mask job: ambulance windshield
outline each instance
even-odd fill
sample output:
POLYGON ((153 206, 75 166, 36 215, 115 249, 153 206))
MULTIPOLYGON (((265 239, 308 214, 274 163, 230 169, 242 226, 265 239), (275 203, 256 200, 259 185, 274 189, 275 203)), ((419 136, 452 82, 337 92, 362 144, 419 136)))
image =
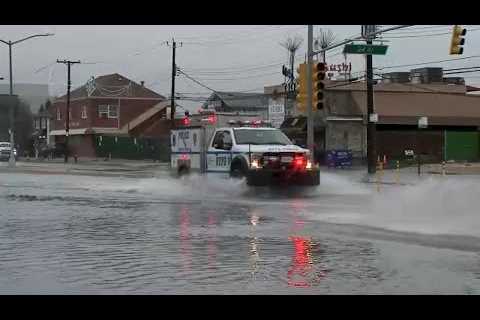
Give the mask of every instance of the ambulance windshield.
POLYGON ((279 130, 270 130, 254 129, 256 130, 248 129, 234 129, 235 140, 237 144, 242 144, 265 145, 290 145, 293 143, 279 130))

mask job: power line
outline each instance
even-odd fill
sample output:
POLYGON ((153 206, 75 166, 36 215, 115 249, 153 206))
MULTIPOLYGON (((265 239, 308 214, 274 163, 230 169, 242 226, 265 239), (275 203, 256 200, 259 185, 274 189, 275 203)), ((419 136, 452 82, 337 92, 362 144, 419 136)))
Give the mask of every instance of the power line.
MULTIPOLYGON (((418 35, 413 35, 395 36, 388 36, 381 39, 394 39, 413 38, 419 38, 435 36, 446 35, 451 34, 451 32, 443 32, 441 33, 437 33, 418 35)), ((475 29, 470 29, 466 31, 471 32, 472 32, 480 30, 480 28, 473 28, 475 29)))
POLYGON ((475 69, 479 69, 480 67, 465 67, 461 68, 455 68, 447 69, 443 69, 443 71, 447 71, 462 70, 475 69))
MULTIPOLYGON (((196 42, 187 42, 190 44, 195 44, 204 46, 221 45, 221 44, 226 45, 234 44, 245 41, 255 39, 262 38, 266 36, 270 36, 271 33, 274 33, 280 31, 285 31, 285 29, 278 29, 278 27, 277 26, 276 30, 272 30, 260 32, 254 32, 248 33, 246 37, 231 37, 222 39, 214 40, 207 40, 196 42)), ((298 30, 304 27, 295 27, 297 28, 293 28, 289 31, 298 30)))
POLYGON ((182 70, 179 68, 177 68, 178 72, 182 74, 186 77, 192 81, 205 88, 211 91, 216 92, 216 90, 212 89, 209 87, 200 82, 195 79, 191 77, 182 70))
POLYGON ((282 74, 278 71, 274 72, 261 74, 257 74, 248 76, 237 77, 231 78, 211 78, 199 77, 198 79, 202 80, 213 81, 232 81, 246 79, 250 79, 255 78, 268 76, 275 75, 280 75, 282 74))
MULTIPOLYGON (((200 36, 191 37, 179 36, 178 39, 195 40, 214 41, 221 40, 219 41, 225 40, 224 36, 230 34, 231 35, 231 33, 227 33, 229 34, 221 34, 213 37, 198 37, 200 36)), ((257 31, 256 34, 258 31, 259 27, 253 27, 255 28, 245 30, 242 32, 249 31, 257 31)), ((283 26, 270 26, 277 28, 283 26)), ((225 38, 227 39, 232 39, 232 36, 225 38)), ((249 33, 246 35, 251 34, 253 33, 249 33)))
POLYGON ((387 34, 392 35, 407 35, 412 34, 412 35, 425 33, 426 32, 438 32, 445 31, 451 27, 449 26, 443 26, 439 27, 435 27, 435 30, 424 30, 426 29, 420 30, 415 29, 413 30, 407 30, 401 31, 403 30, 390 32, 387 34))
POLYGON ((410 64, 399 65, 382 67, 377 67, 373 69, 380 70, 387 69, 404 67, 413 66, 417 66, 429 64, 446 62, 462 60, 476 58, 480 58, 480 55, 472 55, 472 56, 457 58, 447 59, 443 60, 431 61, 418 63, 410 64))
POLYGON ((480 72, 480 70, 471 70, 467 71, 463 71, 451 72, 444 73, 444 75, 457 74, 469 73, 476 72, 480 72))
MULTIPOLYGON (((269 68, 276 66, 279 66, 286 63, 283 59, 282 61, 275 62, 267 64, 239 66, 234 66, 215 68, 195 68, 183 67, 182 69, 186 70, 189 72, 193 72, 200 73, 198 72, 219 73, 228 73, 237 72, 250 71, 258 69, 269 68)), ((297 58, 303 56, 303 54, 299 54, 294 57, 297 58)))

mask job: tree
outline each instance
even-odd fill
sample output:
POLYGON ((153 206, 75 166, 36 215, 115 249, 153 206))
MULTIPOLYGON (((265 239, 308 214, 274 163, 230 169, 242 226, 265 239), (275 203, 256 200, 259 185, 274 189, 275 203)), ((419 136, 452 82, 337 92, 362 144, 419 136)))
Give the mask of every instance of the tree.
POLYGON ((31 152, 33 147, 31 144, 31 139, 34 128, 33 125, 33 118, 30 106, 28 103, 20 99, 19 98, 17 107, 15 110, 15 142, 19 147, 19 152, 26 151, 31 152))
POLYGON ((288 50, 289 54, 289 61, 290 73, 288 77, 288 84, 289 86, 288 91, 294 91, 294 72, 295 56, 296 52, 300 47, 303 42, 303 38, 297 35, 292 37, 287 37, 284 41, 280 43, 281 46, 288 50))
POLYGON ((50 100, 48 98, 47 101, 45 103, 45 110, 48 111, 49 111, 50 108, 52 104, 50 100))
MULTIPOLYGON (((314 45, 316 48, 325 49, 332 45, 333 43, 336 39, 336 37, 333 32, 329 29, 324 29, 320 28, 319 31, 318 35, 314 38, 314 45)), ((322 54, 323 62, 326 63, 326 59, 325 50, 322 54)))

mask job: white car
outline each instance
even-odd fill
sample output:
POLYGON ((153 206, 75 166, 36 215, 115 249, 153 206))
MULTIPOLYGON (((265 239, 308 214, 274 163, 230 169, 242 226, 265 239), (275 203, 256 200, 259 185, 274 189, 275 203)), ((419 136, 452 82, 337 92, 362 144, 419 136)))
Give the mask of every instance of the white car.
MULTIPOLYGON (((11 151, 11 144, 8 142, 0 142, 0 160, 7 161, 9 160, 11 151)), ((14 148, 13 150, 15 158, 15 159, 19 158, 17 156, 17 150, 14 148)))

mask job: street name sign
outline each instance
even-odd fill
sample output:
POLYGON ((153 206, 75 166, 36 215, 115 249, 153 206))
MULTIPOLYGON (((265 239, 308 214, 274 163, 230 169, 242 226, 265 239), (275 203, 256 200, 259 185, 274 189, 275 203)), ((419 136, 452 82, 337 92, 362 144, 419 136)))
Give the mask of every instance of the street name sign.
POLYGON ((386 45, 378 45, 358 44, 349 44, 345 45, 343 53, 352 54, 362 54, 381 55, 385 55, 387 51, 388 46, 386 45))

